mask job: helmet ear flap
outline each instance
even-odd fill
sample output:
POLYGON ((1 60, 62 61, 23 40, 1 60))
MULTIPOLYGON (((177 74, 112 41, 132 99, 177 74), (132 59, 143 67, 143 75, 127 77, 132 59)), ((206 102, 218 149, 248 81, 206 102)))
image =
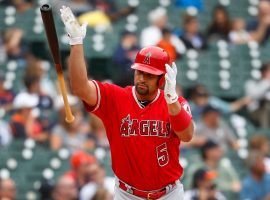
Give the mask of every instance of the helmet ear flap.
POLYGON ((158 87, 162 89, 164 87, 165 81, 165 74, 164 74, 162 75, 161 75, 159 80, 158 83, 158 87))

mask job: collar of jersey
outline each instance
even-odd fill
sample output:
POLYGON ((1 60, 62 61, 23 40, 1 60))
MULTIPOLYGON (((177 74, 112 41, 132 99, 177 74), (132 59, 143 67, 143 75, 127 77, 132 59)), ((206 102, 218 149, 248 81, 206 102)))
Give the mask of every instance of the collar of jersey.
MULTIPOLYGON (((135 90, 135 86, 133 86, 132 89, 132 93, 135 100, 138 106, 142 109, 144 108, 139 102, 136 95, 135 90)), ((156 96, 153 101, 148 104, 149 105, 153 103, 157 100, 160 95, 160 90, 159 88, 156 96)))

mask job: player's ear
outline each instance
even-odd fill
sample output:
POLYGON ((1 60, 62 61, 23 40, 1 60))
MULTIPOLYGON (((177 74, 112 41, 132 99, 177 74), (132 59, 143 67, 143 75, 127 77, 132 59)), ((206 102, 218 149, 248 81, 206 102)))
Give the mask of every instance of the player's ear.
POLYGON ((164 89, 165 79, 165 78, 164 74, 160 75, 159 76, 158 82, 158 86, 160 89, 164 89))

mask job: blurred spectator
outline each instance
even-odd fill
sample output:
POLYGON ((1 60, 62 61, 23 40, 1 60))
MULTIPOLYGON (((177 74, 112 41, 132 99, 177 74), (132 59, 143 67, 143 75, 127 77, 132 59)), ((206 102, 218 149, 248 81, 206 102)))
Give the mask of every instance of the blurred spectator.
POLYGON ((270 199, 270 174, 265 173, 264 156, 261 152, 255 151, 251 151, 249 154, 247 161, 247 165, 249 169, 249 173, 244 179, 242 183, 243 186, 240 195, 240 199, 243 200, 249 199, 252 200, 266 200, 270 199))
POLYGON ((50 132, 51 129, 53 125, 54 121, 50 118, 52 115, 53 101, 51 97, 43 92, 40 87, 40 79, 38 75, 34 75, 26 74, 24 78, 24 84, 26 88, 25 92, 29 94, 38 98, 38 103, 37 108, 38 114, 37 119, 40 124, 41 127, 44 132, 50 132))
POLYGON ((88 124, 84 121, 80 107, 78 104, 78 100, 76 97, 72 96, 68 96, 68 100, 71 107, 72 112, 75 118, 73 122, 71 123, 67 123, 65 119, 66 119, 66 115, 64 105, 62 98, 62 97, 59 96, 56 100, 55 105, 56 110, 57 108, 59 119, 59 124, 58 124, 53 128, 51 136, 50 145, 51 149, 53 150, 57 150, 63 147, 68 149, 70 152, 74 152, 74 151, 86 149, 87 150, 92 149, 94 145, 92 141, 88 139, 89 128, 88 124))
POLYGON ((1 180, 0 178, 0 199, 3 200, 15 200, 16 198, 16 186, 13 180, 11 179, 3 179, 1 180))
POLYGON ((99 170, 99 165, 95 157, 82 151, 78 151, 73 153, 70 160, 71 168, 71 170, 65 173, 64 176, 66 176, 70 177, 75 181, 77 189, 81 190, 83 186, 84 186, 91 181, 96 180, 98 177, 96 172, 99 170))
POLYGON ((206 40, 202 33, 199 32, 199 23, 196 17, 188 15, 185 15, 184 20, 184 31, 181 36, 180 34, 180 39, 184 42, 185 46, 189 49, 203 50, 207 48, 207 45, 206 40))
POLYGON ((245 44, 250 41, 252 40, 252 39, 251 35, 247 32, 246 27, 245 21, 241 18, 237 18, 233 20, 232 25, 232 29, 229 34, 229 37, 230 41, 234 44, 245 44))
POLYGON ((37 77, 41 80, 39 82, 40 91, 44 94, 48 95, 52 98, 56 98, 58 94, 58 92, 55 84, 53 79, 50 76, 49 70, 50 68, 50 63, 47 61, 43 60, 33 57, 27 59, 27 65, 28 67, 26 68, 25 77, 37 77))
POLYGON ((0 31, 0 64, 2 64, 6 62, 7 58, 7 56, 4 44, 3 38, 2 31, 0 31))
POLYGON ((91 118, 90 119, 91 132, 91 136, 95 141, 95 142, 98 147, 102 147, 106 149, 110 148, 109 147, 109 143, 108 139, 106 135, 106 131, 104 126, 102 120, 96 116, 92 114, 90 114, 91 118))
POLYGON ((109 18, 111 22, 114 22, 119 20, 135 11, 136 6, 130 5, 126 7, 122 8, 118 8, 116 0, 88 0, 95 9, 104 12, 109 18))
POLYGON ((6 90, 4 86, 5 76, 4 72, 2 71, 0 71, 0 110, 3 109, 5 113, 6 112, 8 111, 12 108, 12 104, 14 97, 14 93, 10 90, 6 90))
POLYGON ((78 191, 76 187, 76 183, 75 180, 68 176, 63 176, 59 178, 56 184, 52 194, 53 200, 77 200, 78 198, 78 191))
POLYGON ((11 130, 9 124, 4 121, 1 118, 0 121, 0 131, 1 129, 0 134, 0 148, 5 146, 9 145, 12 140, 12 135, 11 130))
POLYGON ((216 178, 216 173, 202 168, 196 171, 193 176, 193 181, 191 190, 187 190, 185 193, 184 198, 186 200, 224 200, 226 199, 221 192, 217 190, 216 185, 213 180, 216 178))
POLYGON ((114 51, 112 59, 113 61, 113 66, 111 70, 112 71, 112 75, 115 75, 114 82, 115 82, 119 85, 124 87, 133 83, 133 72, 131 68, 130 67, 133 62, 135 59, 136 55, 139 50, 137 37, 135 33, 127 31, 124 31, 123 33, 122 31, 120 43, 116 48, 114 51))
POLYGON ((250 103, 250 97, 245 97, 241 98, 229 103, 215 96, 211 95, 205 86, 201 85, 196 85, 190 89, 190 104, 193 117, 194 121, 199 121, 201 117, 202 110, 203 110, 205 106, 210 105, 213 107, 218 109, 221 113, 222 114, 227 114, 235 112, 239 110, 250 103))
POLYGON ((45 179, 45 178, 41 180, 41 184, 39 190, 38 190, 40 198, 40 200, 54 200, 53 197, 52 197, 55 184, 54 180, 52 179, 45 179))
POLYGON ((91 199, 94 200, 113 200, 113 198, 108 191, 104 188, 100 187, 101 188, 98 188, 93 198, 91 199))
POLYGON ((40 142, 42 142, 46 141, 48 137, 48 133, 47 132, 43 132, 41 125, 37 122, 36 117, 33 112, 33 108, 37 107, 38 101, 38 100, 37 96, 22 92, 18 94, 15 98, 13 103, 13 107, 15 111, 11 118, 10 123, 11 128, 12 132, 14 138, 26 138, 28 137, 40 142))
POLYGON ((269 145, 269 141, 267 137, 263 135, 260 135, 254 134, 251 138, 249 142, 249 147, 251 151, 255 151, 254 150, 261 152, 264 156, 264 162, 267 174, 268 173, 270 173, 270 158, 268 157, 269 155, 270 149, 269 145))
POLYGON ((145 28, 141 31, 140 46, 143 47, 149 46, 156 45, 162 37, 162 29, 166 28, 167 26, 168 21, 167 14, 166 10, 163 8, 156 8, 156 9, 151 11, 148 15, 148 19, 151 25, 145 28))
POLYGON ((212 17, 213 21, 210 24, 207 30, 207 36, 208 40, 213 41, 220 40, 218 39, 228 40, 229 33, 231 30, 231 23, 230 18, 228 12, 225 7, 221 6, 222 5, 218 5, 214 8, 212 17))
POLYGON ((12 1, 12 5, 14 5, 17 11, 17 12, 21 12, 22 13, 32 8, 33 8, 34 4, 34 0, 10 0, 12 1))
POLYGON ((260 70, 261 70, 261 78, 258 80, 248 80, 245 84, 245 94, 251 98, 252 98, 252 102, 251 103, 248 107, 249 113, 250 111, 250 116, 254 122, 258 125, 263 128, 269 128, 270 126, 270 63, 266 63, 264 64, 263 64, 260 70))
MULTIPOLYGON (((162 38, 162 30, 168 27, 168 22, 167 13, 165 9, 161 7, 159 7, 149 13, 148 18, 151 25, 148 27, 144 28, 141 32, 140 43, 142 48, 143 47, 157 45, 158 43, 162 38)), ((174 46, 176 50, 179 54, 183 54, 186 50, 186 48, 181 40, 176 36, 175 35, 171 35, 170 39, 170 43, 174 46)))
POLYGON ((53 105, 53 101, 51 97, 41 91, 40 84, 40 78, 36 75, 33 76, 27 75, 24 78, 24 83, 26 88, 26 92, 30 94, 30 95, 34 95, 38 97, 38 108, 42 110, 51 109, 52 109, 53 105))
POLYGON ((191 186, 192 178, 195 171, 200 168, 204 168, 214 172, 217 174, 217 179, 216 177, 215 181, 217 185, 217 189, 223 192, 239 192, 241 188, 241 184, 239 180, 239 177, 231 163, 229 159, 223 158, 224 153, 220 145, 213 141, 209 140, 202 146, 201 151, 201 153, 203 161, 204 162, 194 162, 190 167, 186 169, 186 176, 185 174, 186 185, 187 185, 189 189, 191 186))
POLYGON ((247 25, 247 29, 250 33, 253 38, 253 39, 262 44, 266 43, 269 38, 270 34, 270 2, 267 0, 261 0, 260 2, 259 0, 258 11, 259 9, 258 18, 254 20, 249 22, 247 25))
POLYGON ((96 174, 94 179, 83 187, 80 193, 80 200, 98 199, 97 197, 99 196, 101 197, 100 198, 105 200, 110 199, 113 195, 114 197, 115 178, 106 176, 106 172, 103 166, 99 165, 99 166, 98 170, 94 173, 96 174), (101 198, 102 197, 103 195, 103 198, 101 198))
POLYGON ((6 30, 4 34, 4 45, 5 49, 8 59, 24 59, 26 55, 28 52, 27 46, 23 44, 22 43, 23 34, 24 34, 22 30, 17 28, 10 28, 6 30))
POLYGON ((239 147, 238 143, 235 136, 232 131, 226 123, 221 119, 220 112, 219 110, 211 106, 207 106, 203 109, 202 113, 202 117, 201 120, 197 125, 195 132, 195 135, 191 142, 191 145, 193 145, 197 147, 201 147, 202 146, 210 139, 214 141, 220 145, 225 152, 230 146, 234 149, 238 149, 239 147))
POLYGON ((77 16, 86 12, 93 10, 93 6, 87 1, 89 0, 51 0, 52 6, 55 10, 57 13, 61 9, 63 5, 71 8, 71 9, 76 16, 77 16))
POLYGON ((183 8, 194 7, 198 9, 200 11, 202 11, 204 7, 204 3, 203 0, 177 0, 175 1, 176 5, 176 6, 183 7, 183 8))
POLYGON ((170 62, 174 62, 180 55, 185 53, 186 49, 183 43, 179 39, 178 43, 179 43, 178 45, 174 45, 172 42, 174 37, 175 37, 172 33, 172 32, 169 28, 166 28, 162 29, 162 37, 160 41, 156 44, 161 48, 162 48, 168 52, 170 58, 170 62))
POLYGON ((90 0, 86 1, 89 2, 92 8, 92 10, 85 13, 79 16, 78 20, 82 23, 87 21, 89 26, 95 26, 102 25, 108 28, 110 28, 110 24, 117 21, 122 19, 126 16, 134 12, 136 6, 129 6, 122 8, 118 8, 115 0, 90 0))

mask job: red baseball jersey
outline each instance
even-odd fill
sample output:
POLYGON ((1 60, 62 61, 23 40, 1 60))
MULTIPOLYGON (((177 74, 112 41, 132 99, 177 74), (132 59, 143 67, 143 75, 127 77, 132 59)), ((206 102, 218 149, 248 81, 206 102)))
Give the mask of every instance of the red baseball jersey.
MULTIPOLYGON (((163 91, 159 89, 155 99, 149 104, 145 108, 141 107, 135 94, 135 87, 130 87, 122 88, 117 85, 92 81, 96 84, 98 100, 96 105, 92 107, 84 103, 86 109, 99 117, 103 121, 111 148, 112 164, 112 168, 116 176, 124 182, 138 189, 145 190, 153 190, 160 189, 179 179, 182 174, 183 170, 179 162, 180 145, 180 141, 178 137, 173 131, 170 126, 168 110, 163 91)), ((186 100, 180 96, 179 101, 185 109, 189 108, 186 100)))

